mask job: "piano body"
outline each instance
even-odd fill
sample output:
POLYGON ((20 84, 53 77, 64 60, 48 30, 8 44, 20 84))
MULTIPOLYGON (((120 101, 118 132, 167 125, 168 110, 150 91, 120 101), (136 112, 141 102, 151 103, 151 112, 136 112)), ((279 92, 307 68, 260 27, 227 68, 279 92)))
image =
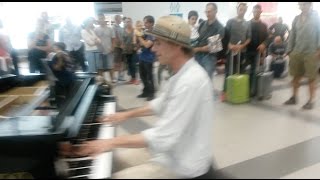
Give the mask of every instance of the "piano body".
MULTIPOLYGON (((0 178, 10 177, 17 178, 23 175, 22 179, 27 177, 38 178, 84 178, 88 179, 107 178, 111 178, 112 152, 106 152, 94 159, 88 157, 76 158, 60 158, 58 154, 58 143, 65 141, 69 141, 73 143, 80 143, 86 140, 112 138, 114 135, 114 127, 96 122, 97 118, 101 115, 115 112, 116 104, 116 100, 115 96, 109 94, 110 90, 107 86, 97 85, 94 81, 94 77, 84 77, 78 79, 72 90, 73 97, 69 97, 63 105, 53 113, 44 116, 37 113, 32 112, 29 107, 22 114, 7 116, 12 112, 5 112, 0 121, 0 178), (59 167, 61 163, 56 162, 62 162, 67 166, 63 174, 58 171, 63 167, 59 167)), ((38 100, 31 106, 38 106, 42 104, 38 100)))

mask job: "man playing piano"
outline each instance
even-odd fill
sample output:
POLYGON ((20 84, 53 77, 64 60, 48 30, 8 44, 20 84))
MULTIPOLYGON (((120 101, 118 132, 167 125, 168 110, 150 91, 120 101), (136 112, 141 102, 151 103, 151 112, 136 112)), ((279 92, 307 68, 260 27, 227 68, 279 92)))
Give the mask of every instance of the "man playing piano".
POLYGON ((146 32, 156 37, 155 43, 152 48, 161 64, 168 65, 173 70, 173 75, 169 80, 167 88, 159 97, 149 102, 146 106, 122 112, 119 112, 101 119, 106 123, 117 124, 131 118, 151 115, 155 115, 160 118, 154 127, 143 131, 139 134, 127 135, 120 136, 110 139, 88 141, 77 147, 65 146, 61 153, 66 155, 89 156, 94 156, 107 151, 111 151, 116 148, 147 148, 152 158, 139 165, 135 166, 113 173, 112 178, 146 178, 150 179, 169 178, 213 178, 212 133, 213 119, 213 103, 212 82, 204 70, 194 59, 192 50, 190 46, 190 29, 188 24, 182 19, 176 16, 165 16, 159 18, 153 30, 146 32))

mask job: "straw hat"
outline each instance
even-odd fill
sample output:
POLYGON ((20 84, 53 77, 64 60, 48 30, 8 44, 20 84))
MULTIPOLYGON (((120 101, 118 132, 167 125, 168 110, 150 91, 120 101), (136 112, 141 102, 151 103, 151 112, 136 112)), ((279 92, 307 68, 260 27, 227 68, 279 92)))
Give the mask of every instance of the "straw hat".
POLYGON ((191 47, 190 42, 191 31, 189 25, 181 18, 177 16, 162 16, 164 17, 160 17, 156 22, 155 25, 152 30, 148 30, 147 29, 146 34, 150 34, 158 38, 172 42, 176 44, 178 44, 185 47, 191 47))

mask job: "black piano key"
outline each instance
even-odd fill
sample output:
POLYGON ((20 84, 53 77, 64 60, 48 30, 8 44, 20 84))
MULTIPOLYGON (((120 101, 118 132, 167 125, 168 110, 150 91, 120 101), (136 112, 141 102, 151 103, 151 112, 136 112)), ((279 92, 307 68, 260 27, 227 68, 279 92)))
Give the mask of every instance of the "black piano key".
POLYGON ((89 176, 79 176, 81 177, 72 178, 75 179, 89 179, 89 176))
POLYGON ((89 167, 92 165, 93 161, 94 160, 89 159, 91 160, 74 161, 69 161, 68 164, 70 169, 76 168, 89 167))
POLYGON ((98 137, 99 129, 101 125, 99 124, 95 125, 92 125, 90 128, 90 133, 88 134, 88 138, 97 138, 98 137))
POLYGON ((71 170, 68 172, 68 176, 70 177, 75 176, 87 175, 90 174, 91 170, 90 168, 82 168, 84 169, 79 169, 71 170))

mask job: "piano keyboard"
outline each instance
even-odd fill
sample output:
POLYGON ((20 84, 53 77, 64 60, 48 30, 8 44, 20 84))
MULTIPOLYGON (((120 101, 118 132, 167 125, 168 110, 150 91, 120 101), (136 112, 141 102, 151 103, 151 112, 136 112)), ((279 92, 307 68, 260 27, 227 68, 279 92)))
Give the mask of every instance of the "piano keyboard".
MULTIPOLYGON (((72 179, 102 179, 111 178, 112 166, 112 152, 106 152, 97 156, 93 159, 92 157, 68 158, 61 159, 66 163, 66 172, 62 172, 67 178, 72 179)), ((95 101, 90 105, 89 113, 86 119, 82 125, 80 134, 76 140, 76 144, 81 143, 84 141, 96 139, 106 139, 113 138, 115 133, 115 128, 108 124, 104 124, 96 121, 99 116, 112 114, 115 113, 116 107, 116 101, 103 102, 99 102, 95 101)), ((100 99, 107 99, 115 96, 109 95, 102 95, 100 99)))

